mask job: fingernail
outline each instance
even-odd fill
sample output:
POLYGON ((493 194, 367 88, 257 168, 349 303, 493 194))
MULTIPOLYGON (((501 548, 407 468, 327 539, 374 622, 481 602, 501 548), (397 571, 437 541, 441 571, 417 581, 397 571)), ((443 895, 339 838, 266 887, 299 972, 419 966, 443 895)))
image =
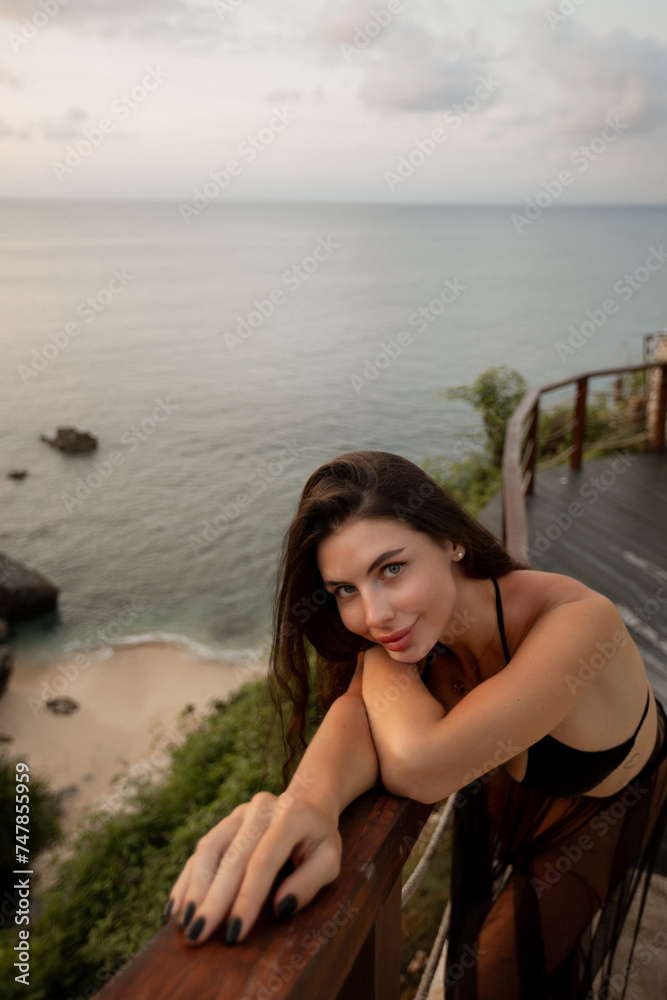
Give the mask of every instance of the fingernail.
POLYGON ((194 902, 190 902, 187 906, 182 917, 179 925, 183 928, 187 927, 193 916, 196 909, 196 906, 194 902))
POLYGON ((205 923, 205 919, 203 916, 199 916, 188 928, 185 935, 186 938, 193 941, 197 939, 201 933, 205 923))
POLYGON ((234 917, 227 927, 225 938, 225 943, 229 945, 235 944, 239 936, 242 926, 241 918, 234 917))
POLYGON ((168 920, 172 912, 174 904, 174 899, 170 898, 167 903, 164 910, 162 915, 164 920, 168 920))
POLYGON ((277 906, 277 915, 280 920, 283 920, 290 916, 295 910, 297 906, 297 900, 294 894, 288 894, 281 900, 277 906))

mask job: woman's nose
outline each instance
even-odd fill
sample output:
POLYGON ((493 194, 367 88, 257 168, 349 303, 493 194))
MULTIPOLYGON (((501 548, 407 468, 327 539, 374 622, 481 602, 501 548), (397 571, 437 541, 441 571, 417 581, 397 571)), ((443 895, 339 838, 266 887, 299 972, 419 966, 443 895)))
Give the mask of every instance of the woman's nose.
POLYGON ((389 623, 394 618, 394 613, 388 601, 376 594, 367 596, 364 603, 366 625, 370 629, 377 629, 389 623))

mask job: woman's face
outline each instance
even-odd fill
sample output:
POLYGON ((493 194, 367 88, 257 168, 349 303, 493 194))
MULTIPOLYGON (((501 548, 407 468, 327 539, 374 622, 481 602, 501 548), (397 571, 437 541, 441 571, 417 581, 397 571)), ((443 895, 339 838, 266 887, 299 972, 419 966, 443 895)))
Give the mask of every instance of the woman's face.
POLYGON ((456 606, 457 582, 460 577, 457 554, 465 549, 460 545, 454 547, 450 541, 437 542, 428 535, 414 530, 398 520, 373 518, 347 521, 317 546, 317 562, 327 591, 334 594, 342 621, 349 630, 371 642, 381 644, 395 660, 412 663, 423 658, 443 634, 456 606))

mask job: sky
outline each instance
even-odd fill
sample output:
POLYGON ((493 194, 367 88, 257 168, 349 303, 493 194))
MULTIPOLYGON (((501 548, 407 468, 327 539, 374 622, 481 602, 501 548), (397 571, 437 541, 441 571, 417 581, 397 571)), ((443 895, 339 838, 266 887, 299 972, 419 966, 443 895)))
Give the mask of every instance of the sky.
POLYGON ((657 0, 387 0, 0 0, 0 198, 171 198, 195 205, 197 196, 242 201, 290 200, 525 205, 531 200, 558 196, 562 204, 667 204, 667 5, 657 0))

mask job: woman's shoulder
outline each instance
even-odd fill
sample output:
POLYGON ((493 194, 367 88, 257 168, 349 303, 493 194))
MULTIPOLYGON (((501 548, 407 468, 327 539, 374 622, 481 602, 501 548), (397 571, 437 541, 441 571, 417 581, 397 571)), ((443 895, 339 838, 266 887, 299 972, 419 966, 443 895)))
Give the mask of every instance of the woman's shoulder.
POLYGON ((576 605, 580 611, 582 602, 597 620, 609 625, 620 621, 616 608, 609 598, 572 577, 560 574, 528 569, 511 571, 498 579, 504 615, 510 631, 514 631, 516 639, 520 640, 535 624, 549 616, 558 609, 568 605, 576 605))

